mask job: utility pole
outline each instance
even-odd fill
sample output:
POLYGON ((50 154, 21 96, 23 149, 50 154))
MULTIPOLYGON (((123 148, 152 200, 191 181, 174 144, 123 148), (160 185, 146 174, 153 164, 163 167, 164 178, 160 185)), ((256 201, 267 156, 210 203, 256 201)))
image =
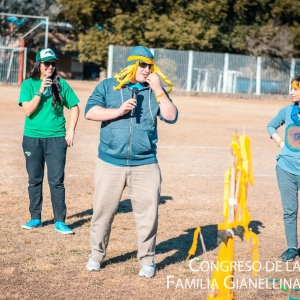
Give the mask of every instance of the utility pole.
MULTIPOLYGON (((0 45, 2 45, 1 38, 4 37, 5 37, 5 30, 4 21, 5 19, 3 15, 1 15, 0 18, 0 45)), ((1 10, 5 9, 4 8, 5 0, 1 0, 1 10)))

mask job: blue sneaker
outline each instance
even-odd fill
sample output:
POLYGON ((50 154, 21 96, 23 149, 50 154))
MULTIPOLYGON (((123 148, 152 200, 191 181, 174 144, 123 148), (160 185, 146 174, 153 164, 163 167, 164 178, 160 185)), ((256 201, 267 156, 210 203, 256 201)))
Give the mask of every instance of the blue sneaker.
POLYGON ((28 229, 28 230, 30 229, 42 227, 42 221, 39 219, 31 219, 30 221, 22 225, 23 230, 24 229, 28 229))
POLYGON ((156 267, 156 266, 154 259, 151 266, 143 265, 138 275, 141 277, 151 278, 155 275, 156 267))
POLYGON ((283 260, 281 261, 288 262, 293 261, 295 259, 299 257, 298 250, 295 248, 289 248, 279 257, 283 260))
POLYGON ((55 230, 63 234, 74 234, 74 232, 63 222, 55 222, 54 229, 55 227, 55 230))

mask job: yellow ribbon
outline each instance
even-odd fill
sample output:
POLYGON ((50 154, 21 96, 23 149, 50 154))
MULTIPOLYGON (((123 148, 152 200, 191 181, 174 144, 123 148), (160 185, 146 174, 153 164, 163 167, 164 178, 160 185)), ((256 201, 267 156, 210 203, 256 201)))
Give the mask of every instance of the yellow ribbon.
POLYGON ((186 259, 187 260, 192 256, 190 255, 195 255, 197 247, 198 241, 198 236, 201 229, 199 225, 194 232, 194 235, 192 245, 188 253, 188 255, 186 259))

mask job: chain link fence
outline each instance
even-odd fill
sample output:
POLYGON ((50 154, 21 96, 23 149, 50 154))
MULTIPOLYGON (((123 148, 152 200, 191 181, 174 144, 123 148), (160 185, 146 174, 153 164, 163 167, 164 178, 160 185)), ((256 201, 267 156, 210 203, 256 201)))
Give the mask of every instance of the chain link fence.
MULTIPOLYGON (((242 55, 199 52, 193 51, 185 51, 161 49, 150 49, 154 55, 156 63, 163 73, 168 76, 173 85, 173 89, 177 91, 220 93, 240 93, 252 95, 271 94, 289 95, 290 79, 300 74, 300 59, 283 59, 275 58, 257 57, 242 55)), ((109 48, 108 71, 107 77, 111 77, 124 68, 127 57, 132 47, 125 47, 110 45, 109 48)))

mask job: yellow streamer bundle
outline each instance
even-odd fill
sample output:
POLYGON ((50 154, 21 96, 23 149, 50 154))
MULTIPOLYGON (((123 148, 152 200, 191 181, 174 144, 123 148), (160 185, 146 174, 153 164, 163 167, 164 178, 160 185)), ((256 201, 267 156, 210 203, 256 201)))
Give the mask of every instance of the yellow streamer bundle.
MULTIPOLYGON (((252 263, 256 262, 259 258, 258 251, 258 238, 253 232, 249 230, 248 226, 251 220, 251 215, 246 205, 248 184, 254 185, 254 179, 252 165, 252 161, 250 145, 250 140, 246 135, 240 136, 239 142, 236 134, 231 142, 232 152, 236 161, 230 168, 226 170, 224 178, 224 223, 218 224, 218 230, 223 231, 230 231, 235 228, 239 227, 243 227, 244 231, 244 236, 247 243, 251 238, 253 241, 253 248, 246 254, 252 254, 252 263), (230 219, 229 212, 234 200, 235 209, 234 218, 230 219), (232 200, 232 190, 235 190, 235 196, 232 200), (234 187, 232 186, 232 182, 234 182, 234 187)), ((214 299, 222 300, 227 299, 234 299, 234 294, 233 289, 229 288, 234 274, 233 270, 223 271, 220 268, 214 271, 211 281, 211 285, 215 280, 218 284, 218 289, 213 289, 207 299, 211 300, 214 299)), ((234 260, 234 238, 229 236, 226 243, 222 243, 217 262, 217 264, 225 263, 229 263, 234 260)), ((256 275, 256 273, 253 269, 251 274, 256 275)))
POLYGON ((135 63, 128 66, 113 77, 117 79, 117 80, 119 84, 115 87, 114 86, 114 90, 119 90, 123 87, 122 86, 134 79, 139 62, 144 62, 153 65, 151 69, 152 73, 155 73, 160 76, 163 81, 168 85, 169 89, 167 92, 168 94, 171 93, 172 89, 172 84, 168 77, 163 74, 156 64, 155 65, 154 59, 147 58, 142 56, 129 56, 127 60, 129 62, 135 60, 137 61, 135 63))
POLYGON ((171 93, 172 89, 172 84, 170 80, 169 81, 168 77, 163 74, 155 63, 154 62, 153 69, 153 73, 157 73, 157 75, 159 75, 164 82, 168 85, 169 89, 167 92, 168 94, 171 93))
MULTIPOLYGON (((234 275, 234 266, 230 263, 234 261, 234 235, 243 236, 248 243, 252 239, 253 243, 253 247, 246 255, 252 254, 252 265, 259 261, 258 244, 258 238, 248 227, 251 220, 251 215, 247 207, 247 198, 248 184, 254 185, 254 181, 250 143, 250 139, 245 135, 239 137, 235 134, 231 143, 230 143, 232 151, 231 166, 225 171, 224 178, 224 207, 223 212, 224 222, 218 224, 218 228, 222 242, 216 265, 220 267, 214 270, 210 283, 211 288, 207 299, 210 300, 216 299, 221 300, 232 300, 235 296, 233 288, 231 288, 234 275), (226 268, 220 268, 221 265, 226 265, 226 268)), ((188 253, 187 259, 196 253, 198 237, 201 229, 198 226, 195 231, 192 246, 188 253)), ((256 275, 255 267, 251 274, 256 275)))
POLYGON ((119 90, 123 87, 122 86, 131 81, 134 77, 136 73, 137 68, 139 63, 137 60, 134 64, 128 66, 120 72, 113 77, 116 78, 119 83, 116 87, 112 87, 115 89, 113 90, 119 90))

